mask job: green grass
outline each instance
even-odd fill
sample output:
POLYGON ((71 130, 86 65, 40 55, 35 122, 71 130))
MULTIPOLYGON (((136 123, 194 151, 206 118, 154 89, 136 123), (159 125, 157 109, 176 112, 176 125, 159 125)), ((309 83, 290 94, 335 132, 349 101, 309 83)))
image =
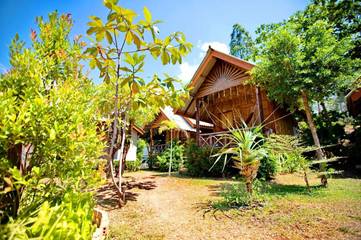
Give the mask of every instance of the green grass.
MULTIPOLYGON (((182 226, 182 231, 191 232, 200 236, 194 235, 194 239, 202 239, 204 232, 198 232, 200 224, 205 229, 212 229, 211 233, 221 237, 237 231, 238 226, 245 229, 255 235, 255 239, 262 239, 265 235, 272 239, 361 239, 361 179, 329 179, 329 186, 325 188, 319 186, 319 179, 311 175, 310 180, 312 190, 310 194, 305 186, 302 176, 292 175, 279 176, 275 182, 268 185, 267 189, 262 196, 265 205, 241 210, 227 207, 222 201, 220 194, 223 188, 233 184, 238 184, 239 181, 220 179, 194 178, 181 176, 174 174, 169 178, 167 174, 151 173, 147 175, 155 176, 155 180, 161 183, 155 190, 143 191, 144 196, 148 196, 158 189, 161 189, 159 197, 167 204, 167 195, 171 196, 177 191, 183 199, 182 205, 186 208, 192 207, 194 210, 186 212, 178 208, 178 214, 185 214, 190 225, 182 226)), ((150 209, 148 205, 141 202, 131 202, 117 213, 118 209, 112 215, 114 220, 110 230, 112 239, 166 239, 172 236, 174 229, 179 230, 176 216, 167 222, 159 218, 160 213, 150 209)))
POLYGON ((267 184, 266 191, 261 196, 264 201, 264 206, 237 210, 232 207, 227 208, 227 202, 223 199, 217 200, 213 202, 213 207, 223 212, 226 211, 230 214, 236 216, 239 221, 246 222, 259 222, 265 227, 283 237, 291 239, 302 239, 310 237, 322 238, 326 232, 333 235, 353 239, 361 238, 361 181, 358 179, 329 179, 329 185, 326 189, 315 184, 311 189, 310 193, 305 186, 298 184, 293 184, 277 183, 267 184))

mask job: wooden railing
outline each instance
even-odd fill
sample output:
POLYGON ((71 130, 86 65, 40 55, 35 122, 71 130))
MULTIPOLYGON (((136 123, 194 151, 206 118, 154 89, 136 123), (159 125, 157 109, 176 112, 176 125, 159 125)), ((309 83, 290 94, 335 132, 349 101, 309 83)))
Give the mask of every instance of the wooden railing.
POLYGON ((152 154, 158 154, 162 152, 167 148, 169 144, 156 144, 158 145, 153 145, 151 150, 152 154))
POLYGON ((221 132, 206 133, 200 134, 199 142, 200 146, 207 146, 220 148, 226 145, 228 141, 227 140, 223 138, 226 133, 227 135, 228 131, 223 131, 221 132))

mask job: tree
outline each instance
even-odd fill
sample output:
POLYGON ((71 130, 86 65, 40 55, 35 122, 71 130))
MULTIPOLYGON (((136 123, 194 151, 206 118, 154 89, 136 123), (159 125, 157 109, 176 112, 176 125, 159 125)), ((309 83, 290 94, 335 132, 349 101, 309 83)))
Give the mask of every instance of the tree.
POLYGON ((170 130, 170 144, 171 142, 170 151, 170 161, 168 174, 170 177, 172 166, 172 160, 173 142, 173 129, 177 128, 176 122, 168 120, 164 120, 163 122, 162 120, 159 130, 160 135, 163 131, 170 130))
POLYGON ((254 42, 248 31, 241 25, 239 24, 235 24, 234 23, 233 28, 231 35, 231 40, 229 45, 230 47, 230 53, 235 56, 245 60, 249 60, 253 59, 254 55, 254 42))
POLYGON ((311 130, 312 136, 315 144, 318 148, 317 153, 317 159, 323 159, 323 155, 313 119, 310 104, 311 101, 321 101, 326 97, 331 95, 342 83, 340 80, 342 76, 349 74, 352 63, 345 56, 352 46, 348 38, 338 40, 332 33, 332 29, 327 22, 319 20, 315 22, 305 30, 299 22, 290 21, 268 31, 264 38, 265 40, 259 49, 258 64, 252 71, 252 75, 255 82, 267 89, 270 98, 284 106, 292 108, 303 108, 306 114, 308 124, 311 130), (302 105, 298 104, 298 98, 302 98, 302 105))
POLYGON ((92 200, 90 190, 97 178, 94 169, 104 146, 97 131, 97 99, 93 97, 95 89, 91 81, 82 74, 82 67, 80 63, 83 58, 82 51, 84 44, 78 36, 73 41, 68 38, 73 23, 70 15, 59 15, 55 12, 49 15, 49 21, 37 18, 39 32, 33 30, 31 34, 31 48, 25 48, 24 43, 16 36, 12 42, 10 49, 10 57, 11 69, 0 78, 0 213, 1 223, 8 222, 8 225, 0 227, 0 235, 8 239, 43 238, 50 235, 62 239, 71 236, 91 236, 92 200))
POLYGON ((227 133, 218 141, 223 141, 227 143, 222 148, 218 153, 212 156, 217 158, 212 167, 224 156, 224 166, 226 165, 227 157, 231 157, 235 168, 239 169, 240 175, 244 176, 246 183, 246 190, 251 196, 253 192, 253 181, 256 177, 260 164, 261 159, 267 156, 266 149, 262 146, 263 140, 263 136, 260 127, 248 128, 244 122, 243 124, 243 128, 230 128, 228 133, 227 133))
POLYGON ((334 34, 338 40, 345 38, 351 38, 353 46, 350 50, 347 55, 353 59, 361 59, 361 24, 360 20, 361 16, 361 4, 359 0, 313 0, 307 7, 302 14, 306 16, 302 19, 305 22, 301 23, 305 26, 312 25, 312 22, 319 20, 327 20, 332 26, 334 34))
POLYGON ((90 66, 93 68, 97 67, 100 72, 100 77, 104 79, 104 84, 108 84, 113 91, 111 96, 107 97, 112 100, 113 111, 105 113, 111 117, 112 124, 109 130, 112 134, 110 138, 109 157, 110 174, 119 196, 119 205, 123 204, 121 199, 124 197, 121 184, 121 168, 122 164, 119 164, 118 174, 119 178, 117 183, 113 175, 113 155, 117 150, 120 151, 120 159, 122 160, 125 155, 127 132, 128 126, 135 121, 140 110, 146 108, 151 108, 152 106, 163 107, 167 105, 179 107, 186 92, 179 90, 174 87, 175 79, 167 75, 162 81, 156 74, 150 82, 146 83, 141 76, 147 55, 151 55, 155 59, 160 59, 163 65, 181 63, 183 57, 191 50, 191 44, 186 42, 184 34, 180 32, 173 33, 163 39, 158 38, 158 28, 156 25, 161 21, 153 20, 150 12, 145 6, 143 11, 144 19, 135 22, 137 14, 133 11, 117 5, 117 0, 107 0, 103 3, 109 12, 105 23, 98 17, 92 15, 87 33, 92 36, 95 34, 94 45, 88 48, 86 52, 89 56, 90 60, 90 66))

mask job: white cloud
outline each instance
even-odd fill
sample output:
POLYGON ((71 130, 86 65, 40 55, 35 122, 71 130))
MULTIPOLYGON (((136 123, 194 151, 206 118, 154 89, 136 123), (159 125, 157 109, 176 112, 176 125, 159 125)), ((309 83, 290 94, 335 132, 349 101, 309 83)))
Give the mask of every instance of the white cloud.
POLYGON ((229 54, 230 50, 227 44, 225 44, 221 42, 214 41, 212 42, 206 42, 202 43, 200 42, 199 41, 198 46, 201 50, 200 57, 203 58, 209 47, 210 46, 214 49, 218 51, 220 51, 224 53, 229 54))
POLYGON ((193 65, 188 63, 189 62, 183 62, 180 66, 180 75, 179 73, 178 78, 182 80, 184 83, 188 83, 190 81, 194 74, 197 69, 198 65, 198 64, 193 65))
MULTIPOLYGON (((208 50, 209 46, 210 46, 214 49, 228 54, 229 53, 229 49, 228 45, 224 44, 225 43, 215 41, 211 42, 203 42, 199 40, 198 40, 197 44, 197 48, 200 49, 199 57, 202 58, 206 55, 205 54, 208 50)), ((184 83, 188 83, 191 79, 193 76, 199 65, 199 59, 194 59, 196 63, 196 64, 193 65, 188 62, 183 62, 180 66, 179 64, 180 71, 180 75, 179 73, 178 78, 182 80, 184 83)))

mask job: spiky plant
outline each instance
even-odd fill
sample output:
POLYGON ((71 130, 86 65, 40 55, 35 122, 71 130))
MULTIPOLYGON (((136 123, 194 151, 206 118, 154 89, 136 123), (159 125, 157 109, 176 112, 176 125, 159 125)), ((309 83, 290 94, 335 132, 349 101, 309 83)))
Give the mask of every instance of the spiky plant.
POLYGON ((246 189, 249 194, 252 194, 253 190, 253 181, 256 177, 260 164, 261 159, 267 155, 266 149, 262 146, 264 139, 261 133, 261 128, 259 127, 248 128, 244 122, 243 127, 237 128, 230 128, 228 133, 227 133, 218 141, 223 141, 227 143, 222 147, 218 153, 212 156, 217 157, 217 158, 214 164, 218 163, 224 156, 224 166, 228 159, 232 159, 235 168, 239 169, 239 173, 245 178, 246 184, 246 189))

